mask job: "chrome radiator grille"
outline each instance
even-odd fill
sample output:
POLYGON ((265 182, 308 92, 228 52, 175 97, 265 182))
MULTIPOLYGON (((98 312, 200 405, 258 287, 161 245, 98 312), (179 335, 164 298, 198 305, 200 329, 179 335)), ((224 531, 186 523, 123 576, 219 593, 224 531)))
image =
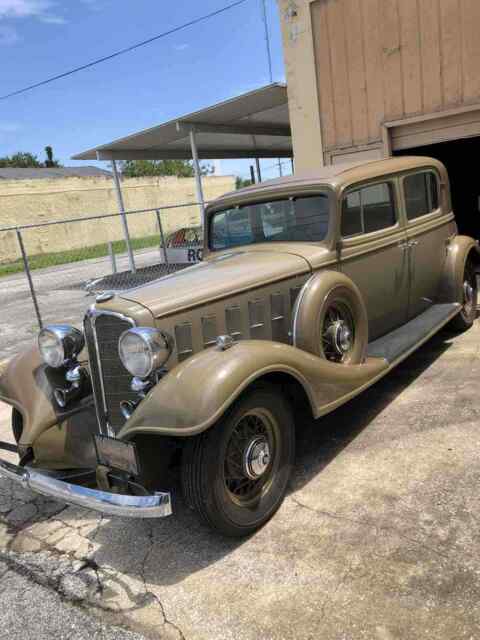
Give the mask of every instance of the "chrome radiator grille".
POLYGON ((131 376, 123 366, 118 354, 118 341, 121 334, 134 325, 133 321, 122 316, 94 311, 86 316, 84 324, 86 341, 89 355, 92 383, 100 426, 101 430, 106 433, 110 431, 117 432, 126 421, 120 411, 120 404, 122 400, 136 399, 136 394, 130 390, 131 376))

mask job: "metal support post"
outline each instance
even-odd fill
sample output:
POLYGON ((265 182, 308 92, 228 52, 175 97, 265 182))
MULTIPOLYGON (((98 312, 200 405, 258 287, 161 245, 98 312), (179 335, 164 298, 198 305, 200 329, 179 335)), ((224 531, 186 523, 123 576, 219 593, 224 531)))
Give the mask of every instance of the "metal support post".
POLYGON ((278 157, 277 161, 279 172, 279 176, 282 177, 283 177, 283 172, 281 159, 279 158, 278 157))
POLYGON ((198 156, 198 152, 196 142, 196 138, 194 129, 192 128, 189 133, 192 157, 196 183, 196 187, 197 199, 200 205, 200 208, 202 220, 202 225, 204 222, 204 199, 202 183, 201 170, 198 156))
POLYGON ((26 253, 20 229, 17 228, 16 231, 17 237, 28 282, 33 303, 39 326, 40 329, 43 329, 43 325, 39 307, 33 283, 31 275, 27 253, 26 253))
POLYGON ((250 171, 251 183, 254 184, 256 183, 255 174, 253 165, 250 165, 250 171))
POLYGON ((292 174, 294 174, 294 160, 295 159, 291 158, 291 166, 292 174))
POLYGON ((169 264, 166 243, 161 220, 161 215, 159 210, 156 210, 157 219, 161 241, 161 245, 163 250, 163 256, 165 264, 167 265, 169 264))
POLYGON ((117 200, 122 222, 129 263, 131 272, 136 274, 136 269, 133 252, 131 245, 129 232, 121 188, 120 180, 117 168, 116 161, 112 160, 111 162, 113 175, 116 191, 117 200))
POLYGON ((113 248, 113 244, 110 240, 110 242, 108 242, 108 250, 110 258, 112 271, 113 274, 117 273, 116 256, 113 248))
POLYGON ((258 157, 256 159, 255 157, 256 164, 257 176, 257 180, 259 183, 262 182, 261 170, 260 165, 260 161, 258 157))

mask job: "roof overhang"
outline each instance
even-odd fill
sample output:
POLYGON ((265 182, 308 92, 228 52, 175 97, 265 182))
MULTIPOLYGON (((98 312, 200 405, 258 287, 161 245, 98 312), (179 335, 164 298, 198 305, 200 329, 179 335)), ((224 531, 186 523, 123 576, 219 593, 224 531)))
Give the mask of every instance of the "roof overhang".
POLYGON ((285 84, 275 83, 201 110, 72 156, 77 160, 192 159, 190 132, 194 130, 199 159, 207 159, 266 158, 293 157, 288 104, 287 89, 285 84))

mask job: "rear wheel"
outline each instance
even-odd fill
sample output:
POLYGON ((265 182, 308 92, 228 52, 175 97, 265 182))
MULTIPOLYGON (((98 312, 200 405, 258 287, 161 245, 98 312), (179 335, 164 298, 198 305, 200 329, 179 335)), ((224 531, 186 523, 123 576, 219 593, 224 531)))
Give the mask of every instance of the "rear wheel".
POLYGON ((462 308, 460 312, 451 322, 452 329, 461 332, 467 330, 472 326, 476 317, 478 297, 478 292, 477 277, 474 264, 471 260, 467 260, 465 267, 462 285, 462 308))
POLYGON ((274 386, 267 385, 253 389, 238 400, 223 419, 208 431, 188 440, 185 447, 182 468, 182 480, 185 500, 212 527, 225 535, 237 537, 248 535, 264 524, 275 512, 283 500, 294 462, 294 428, 291 408, 274 386))

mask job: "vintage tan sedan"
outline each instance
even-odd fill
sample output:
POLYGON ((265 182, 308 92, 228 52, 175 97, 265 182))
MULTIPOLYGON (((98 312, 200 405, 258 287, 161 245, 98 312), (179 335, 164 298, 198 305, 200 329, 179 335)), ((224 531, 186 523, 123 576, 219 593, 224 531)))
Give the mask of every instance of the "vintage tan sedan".
POLYGON ((447 323, 455 330, 468 330, 476 317, 477 297, 476 271, 480 260, 478 242, 457 233, 446 170, 437 160, 419 157, 405 157, 352 165, 329 166, 310 176, 296 176, 264 183, 223 196, 206 209, 204 262, 128 292, 101 294, 85 318, 83 331, 67 325, 46 326, 39 335, 38 345, 12 359, 0 372, 0 398, 13 406, 12 424, 20 461, 18 465, 0 462, 0 472, 40 493, 115 516, 162 517, 173 512, 168 480, 179 468, 185 501, 210 525, 228 536, 246 536, 267 521, 282 503, 294 464, 295 420, 305 409, 319 419, 376 382, 447 323))

